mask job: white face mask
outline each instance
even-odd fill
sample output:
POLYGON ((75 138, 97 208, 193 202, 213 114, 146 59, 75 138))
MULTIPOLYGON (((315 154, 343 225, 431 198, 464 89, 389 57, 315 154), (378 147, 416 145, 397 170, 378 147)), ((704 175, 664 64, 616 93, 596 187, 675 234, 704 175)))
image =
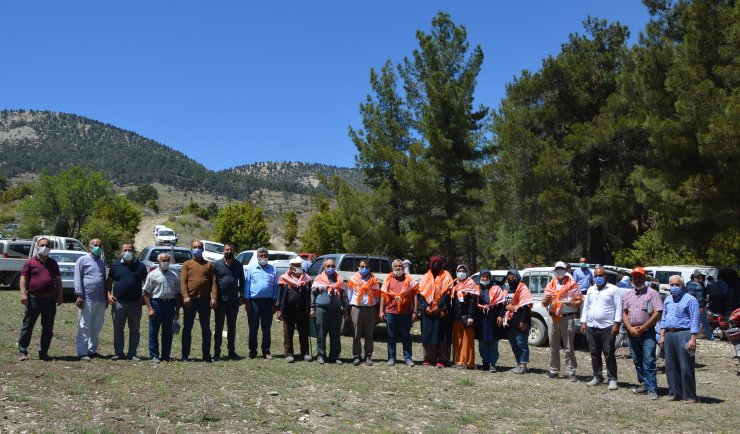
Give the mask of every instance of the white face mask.
POLYGON ((168 262, 160 262, 159 264, 160 268, 164 271, 167 271, 169 267, 170 263, 168 262))
POLYGON ((48 246, 44 246, 44 247, 39 248, 38 253, 39 255, 44 256, 48 256, 50 249, 48 246))
POLYGON ((299 276, 303 274, 303 269, 299 267, 293 267, 293 273, 299 276))
POLYGON ((561 278, 565 276, 565 270, 555 270, 555 273, 558 278, 561 278))
POLYGON ((125 251, 122 256, 122 259, 127 262, 131 261, 133 258, 133 253, 130 251, 125 251))
POLYGON ((466 279, 467 277, 467 272, 463 271, 459 271, 461 272, 457 272, 456 275, 457 279, 461 281, 466 279))
POLYGON ((258 262, 259 265, 264 267, 265 266, 268 264, 268 259, 266 258, 260 258, 259 257, 258 262))
POLYGON ((399 278, 403 276, 404 274, 404 270, 394 270, 394 275, 399 278))

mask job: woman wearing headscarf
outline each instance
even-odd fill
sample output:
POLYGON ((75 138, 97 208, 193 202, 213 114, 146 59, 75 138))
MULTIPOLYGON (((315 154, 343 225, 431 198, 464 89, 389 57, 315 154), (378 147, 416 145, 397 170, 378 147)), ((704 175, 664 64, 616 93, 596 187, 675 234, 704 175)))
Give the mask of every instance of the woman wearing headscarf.
POLYGON ((453 279, 449 272, 443 269, 444 263, 442 257, 435 256, 430 259, 429 270, 421 279, 417 297, 421 320, 421 340, 424 352, 423 359, 423 365, 427 366, 436 365, 439 369, 450 365, 450 344, 452 340, 452 327, 449 313, 450 305, 450 290, 453 279))
POLYGON ((456 278, 453 282, 451 291, 452 299, 452 307, 454 315, 453 328, 453 357, 456 368, 465 369, 475 369, 475 319, 479 293, 479 288, 473 279, 469 277, 468 265, 460 264, 456 270, 456 278))
POLYGON ((476 327, 476 338, 479 342, 479 352, 482 359, 482 369, 491 372, 496 372, 496 364, 499 357, 498 342, 501 337, 505 336, 503 327, 498 325, 498 318, 505 313, 505 302, 508 292, 492 282, 491 274, 489 270, 483 268, 480 272, 479 289, 480 294, 477 305, 478 311, 478 321, 476 327))
POLYGON ((515 269, 509 269, 506 277, 509 288, 509 294, 507 298, 505 310, 499 317, 498 324, 505 326, 508 330, 508 336, 511 347, 516 359, 517 365, 514 369, 514 373, 519 374, 523 374, 527 372, 527 366, 529 359, 528 337, 531 326, 531 309, 533 305, 533 300, 529 288, 522 282, 520 273, 515 269))
POLYGON ((341 276, 337 273, 334 260, 328 258, 323 265, 322 272, 315 279, 312 286, 311 316, 315 316, 317 325, 317 362, 323 365, 327 357, 326 350, 326 338, 329 334, 331 350, 326 361, 340 365, 339 355, 341 351, 341 345, 340 334, 345 301, 344 291, 346 287, 341 276))

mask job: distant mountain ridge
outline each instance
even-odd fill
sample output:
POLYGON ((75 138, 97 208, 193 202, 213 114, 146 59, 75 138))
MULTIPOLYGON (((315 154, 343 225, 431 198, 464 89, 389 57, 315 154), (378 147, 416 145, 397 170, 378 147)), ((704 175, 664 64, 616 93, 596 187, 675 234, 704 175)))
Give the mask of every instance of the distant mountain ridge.
POLYGON ((312 163, 290 162, 269 162, 249 164, 213 172, 181 152, 132 132, 78 115, 46 111, 4 110, 0 114, 0 174, 8 178, 28 173, 39 173, 44 170, 51 175, 75 165, 103 172, 114 184, 122 186, 157 182, 182 189, 212 193, 245 200, 256 190, 268 190, 301 194, 313 194, 326 189, 318 184, 318 173, 328 177, 339 176, 347 180, 351 185, 362 187, 362 175, 360 170, 312 163))

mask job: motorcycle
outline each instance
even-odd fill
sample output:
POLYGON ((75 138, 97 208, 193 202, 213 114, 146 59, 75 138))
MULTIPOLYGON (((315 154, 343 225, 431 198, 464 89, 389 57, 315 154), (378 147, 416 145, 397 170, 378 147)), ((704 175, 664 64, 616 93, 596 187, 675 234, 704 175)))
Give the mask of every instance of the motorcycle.
POLYGON ((729 317, 719 314, 707 309, 707 318, 713 335, 715 339, 722 339, 724 335, 724 331, 730 328, 729 321, 729 317))
POLYGON ((734 348, 735 353, 735 357, 740 360, 740 308, 733 311, 729 318, 728 324, 729 328, 723 331, 728 341, 734 348))

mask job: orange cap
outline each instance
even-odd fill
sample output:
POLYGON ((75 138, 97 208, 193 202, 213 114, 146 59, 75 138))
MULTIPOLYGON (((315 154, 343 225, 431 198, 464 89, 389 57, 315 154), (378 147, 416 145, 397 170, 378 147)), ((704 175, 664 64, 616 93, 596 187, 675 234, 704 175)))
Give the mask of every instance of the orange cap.
POLYGON ((645 276, 646 273, 642 267, 635 267, 634 269, 633 267, 631 274, 634 275, 638 274, 639 275, 645 276))

